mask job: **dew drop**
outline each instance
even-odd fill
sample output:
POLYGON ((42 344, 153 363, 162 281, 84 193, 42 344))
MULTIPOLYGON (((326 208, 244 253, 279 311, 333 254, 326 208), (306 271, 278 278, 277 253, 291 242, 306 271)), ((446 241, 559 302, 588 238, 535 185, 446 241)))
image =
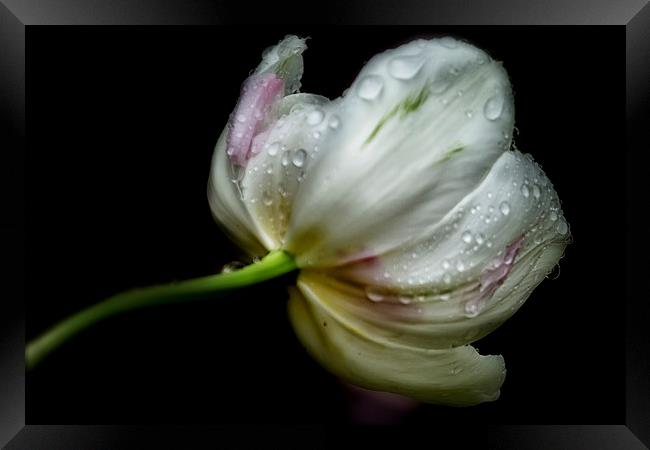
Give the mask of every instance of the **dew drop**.
POLYGON ((499 94, 489 98, 486 102, 484 106, 484 114, 487 119, 491 121, 497 120, 501 115, 503 110, 504 102, 504 97, 499 94))
POLYGON ((459 272, 463 272, 465 270, 465 266, 463 262, 459 260, 456 264, 456 270, 459 272))
POLYGON ((485 236, 481 233, 478 233, 475 237, 476 243, 480 245, 482 245, 483 244, 485 240, 485 236))
POLYGON ((329 120, 329 124, 328 124, 331 129, 337 129, 340 125, 340 120, 338 116, 336 115, 332 115, 329 120))
POLYGON ((262 200, 265 206, 270 206, 273 204, 273 200, 269 192, 264 190, 262 200))
POLYGON ((281 164, 283 167, 287 167, 289 165, 290 161, 291 152, 290 150, 288 151, 283 152, 281 160, 281 164))
POLYGON ((275 156, 278 152, 280 148, 280 144, 277 142, 273 142, 275 143, 270 144, 268 148, 268 154, 271 156, 275 156))
POLYGON ((468 118, 472 118, 473 116, 473 112, 471 110, 467 110, 465 113, 465 114, 468 118))
POLYGON ((424 62, 422 58, 418 56, 400 56, 392 59, 388 64, 388 72, 393 77, 400 80, 409 80, 416 76, 422 67, 424 62))
POLYGON ((442 265, 442 266, 444 270, 448 270, 450 267, 450 262, 447 260, 443 260, 442 265))
POLYGON ((221 272, 224 273, 228 273, 233 272, 242 268, 245 267, 245 263, 238 261, 234 261, 229 263, 228 263, 223 266, 221 272))
POLYGON ((299 149, 295 151, 295 152, 292 159, 292 162, 295 167, 302 167, 304 164, 305 160, 307 156, 307 152, 303 149, 299 149))
POLYGON ((558 216, 556 212, 552 210, 549 216, 550 220, 554 222, 558 219, 558 216))
POLYGON ((461 236, 462 240, 466 243, 471 243, 473 238, 471 232, 467 230, 468 231, 464 231, 461 236))
POLYGON ((465 309, 465 313, 467 317, 473 317, 477 316, 479 312, 479 308, 478 303, 474 302, 475 301, 471 301, 466 303, 464 309, 465 309))
POLYGON ((365 289, 366 297, 370 300, 374 302, 379 302, 384 300, 384 295, 375 288, 371 286, 367 286, 365 289))
POLYGON ((243 123, 247 120, 245 115, 241 114, 237 114, 236 118, 237 122, 243 123))
POLYGON ((534 184, 532 188, 532 192, 533 196, 535 199, 539 199, 541 195, 541 192, 539 186, 536 184, 534 184))
POLYGON ((319 109, 314 109, 314 110, 310 112, 307 116, 307 123, 312 126, 317 125, 321 123, 324 117, 324 113, 319 109))
POLYGON ((506 201, 502 201, 499 207, 500 212, 505 216, 509 215, 510 211, 510 206, 508 202, 506 201))
POLYGON ((522 184, 521 189, 521 191, 522 195, 526 198, 528 198, 530 193, 529 190, 528 186, 526 184, 522 184))
POLYGON ((381 92, 383 88, 383 82, 382 78, 376 75, 368 75, 361 80, 357 88, 357 93, 359 97, 363 99, 368 101, 373 100, 377 98, 381 92))
POLYGON ((410 297, 404 296, 400 296, 399 298, 399 302, 405 305, 411 304, 412 300, 410 297))
POLYGON ((556 226, 556 228, 557 232, 561 235, 566 235, 568 231, 568 225, 564 219, 565 218, 560 218, 556 226))

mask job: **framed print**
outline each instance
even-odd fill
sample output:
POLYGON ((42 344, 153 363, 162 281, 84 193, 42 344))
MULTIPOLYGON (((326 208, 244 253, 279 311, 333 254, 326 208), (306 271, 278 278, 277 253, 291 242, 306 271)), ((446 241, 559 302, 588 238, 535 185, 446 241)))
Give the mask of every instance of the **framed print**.
POLYGON ((458 446, 473 442, 493 448, 645 448, 650 445, 647 304, 638 289, 645 241, 633 214, 644 192, 637 173, 647 143, 650 8, 643 1, 605 5, 587 1, 579 8, 558 3, 457 6, 454 2, 335 5, 303 24, 295 8, 282 12, 208 1, 33 5, 5 0, 0 20, 3 126, 3 274, 0 441, 8 449, 93 448, 331 447, 345 440, 391 445, 422 439, 458 446))

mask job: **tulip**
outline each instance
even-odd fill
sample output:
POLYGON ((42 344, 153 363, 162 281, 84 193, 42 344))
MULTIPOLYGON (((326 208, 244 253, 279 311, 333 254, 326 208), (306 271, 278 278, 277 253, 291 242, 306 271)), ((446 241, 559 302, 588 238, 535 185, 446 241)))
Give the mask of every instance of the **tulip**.
POLYGON ((530 156, 511 149, 515 104, 504 66, 473 45, 450 38, 414 41, 377 55, 368 62, 343 96, 335 100, 297 92, 303 70, 302 56, 305 40, 290 35, 264 53, 261 64, 243 84, 241 97, 215 148, 207 195, 215 218, 227 233, 253 257, 280 250, 291 255, 300 271, 296 288, 290 288, 288 312, 297 336, 314 358, 339 378, 364 388, 401 394, 423 402, 451 405, 472 405, 497 399, 506 373, 502 356, 481 356, 470 344, 491 332, 512 315, 557 263, 569 241, 569 229, 551 182, 530 156))
POLYGON ((481 356, 470 344, 490 333, 518 310, 530 294, 559 261, 571 236, 551 182, 530 156, 511 149, 514 120, 514 101, 508 77, 501 64, 476 47, 452 38, 413 41, 375 56, 366 64, 348 90, 336 100, 299 92, 306 40, 290 35, 262 54, 262 62, 243 83, 240 98, 216 144, 208 185, 208 201, 218 225, 251 256, 252 263, 244 268, 164 286, 139 289, 118 294, 59 323, 26 346, 26 365, 33 367, 56 347, 97 321, 125 311, 158 304, 200 299, 299 270, 297 285, 289 288, 288 314, 299 340, 318 362, 342 380, 366 389, 403 395, 418 401, 455 406, 473 405, 497 399, 506 373, 502 356, 481 356))

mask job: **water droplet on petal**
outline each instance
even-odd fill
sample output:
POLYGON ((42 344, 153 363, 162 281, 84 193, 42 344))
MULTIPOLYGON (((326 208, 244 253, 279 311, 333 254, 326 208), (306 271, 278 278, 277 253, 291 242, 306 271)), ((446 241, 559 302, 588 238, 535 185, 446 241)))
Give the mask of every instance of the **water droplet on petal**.
POLYGON ((333 129, 337 129, 338 128, 340 124, 340 120, 338 116, 336 115, 332 115, 329 120, 329 127, 333 129))
POLYGON ((317 125, 321 123, 324 117, 324 113, 319 109, 316 109, 312 111, 307 115, 307 123, 312 126, 317 125))
POLYGON ((392 59, 388 64, 388 72, 393 77, 400 80, 409 80, 416 76, 422 67, 424 62, 424 59, 418 56, 400 56, 392 59))
POLYGON ((289 150, 282 153, 281 164, 283 167, 287 167, 289 165, 290 161, 291 151, 289 150))
POLYGON ((522 195, 526 198, 528 198, 530 193, 529 190, 528 186, 525 184, 524 183, 521 187, 521 191, 522 195))
POLYGON ((300 149, 296 150, 293 156, 292 162, 294 166, 298 167, 302 167, 304 164, 305 160, 307 156, 307 152, 303 149, 300 149))
POLYGON ((558 216, 556 212, 554 211, 552 211, 549 216, 550 220, 554 222, 558 219, 558 216))
POLYGON ((456 264, 456 270, 459 272, 463 272, 465 270, 465 266, 463 262, 460 259, 456 264))
POLYGON ((228 273, 233 272, 242 268, 245 267, 245 263, 238 261, 234 261, 229 263, 228 263, 223 266, 221 272, 224 273, 228 273))
POLYGON ((468 231, 464 231, 461 236, 462 240, 466 243, 468 243, 472 242, 473 237, 471 232, 467 230, 468 231))
POLYGON ((383 293, 382 293, 375 288, 371 286, 367 286, 365 289, 365 292, 368 299, 374 302, 378 302, 383 301, 385 297, 384 297, 383 293))
POLYGON ((556 228, 557 232, 561 235, 566 235, 568 231, 568 225, 564 219, 565 218, 560 218, 556 226, 556 228))
POLYGON ((536 199, 539 199, 541 195, 541 193, 540 189, 538 185, 534 184, 532 188, 533 197, 536 199))
POLYGON ((473 301, 470 301, 465 304, 464 310, 465 308, 465 313, 467 317, 474 317, 478 315, 479 311, 479 306, 477 302, 473 301))
POLYGON ((368 75, 361 80, 358 85, 357 89, 357 93, 359 97, 365 100, 373 100, 377 98, 381 92, 383 88, 383 81, 381 77, 376 75, 368 75))
POLYGON ((413 300, 409 297, 405 296, 400 296, 399 298, 399 302, 406 305, 410 304, 412 301, 413 300))
POLYGON ((443 269, 447 270, 448 269, 450 268, 450 262, 447 260, 443 260, 442 265, 443 269))
POLYGON ((507 216, 510 212, 510 206, 508 202, 507 201, 503 201, 500 205, 499 208, 500 212, 505 216, 507 216))
POLYGON ((264 204, 264 205, 268 206, 272 205, 273 201, 273 200, 269 192, 264 190, 262 199, 264 204))
POLYGON ((486 102, 484 106, 484 114, 487 119, 493 121, 497 119, 501 116, 503 109, 504 103, 504 99, 502 95, 498 94, 489 98, 486 102))
POLYGON ((268 148, 268 154, 271 156, 275 156, 278 152, 280 148, 280 144, 277 142, 273 142, 275 143, 270 144, 268 148))

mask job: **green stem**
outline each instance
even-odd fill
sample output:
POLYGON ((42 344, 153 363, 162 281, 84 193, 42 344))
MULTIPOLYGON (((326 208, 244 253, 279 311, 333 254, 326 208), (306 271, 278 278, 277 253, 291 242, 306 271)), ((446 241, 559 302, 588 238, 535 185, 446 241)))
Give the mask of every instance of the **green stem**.
POLYGON ((33 368, 46 356, 72 337, 100 320, 128 311, 149 306, 209 298, 214 297, 214 294, 235 289, 268 280, 293 271, 297 268, 294 259, 286 252, 278 250, 271 252, 261 260, 236 271, 222 273, 171 284, 135 289, 119 293, 81 311, 60 322, 29 343, 26 348, 26 363, 27 369, 33 368))

